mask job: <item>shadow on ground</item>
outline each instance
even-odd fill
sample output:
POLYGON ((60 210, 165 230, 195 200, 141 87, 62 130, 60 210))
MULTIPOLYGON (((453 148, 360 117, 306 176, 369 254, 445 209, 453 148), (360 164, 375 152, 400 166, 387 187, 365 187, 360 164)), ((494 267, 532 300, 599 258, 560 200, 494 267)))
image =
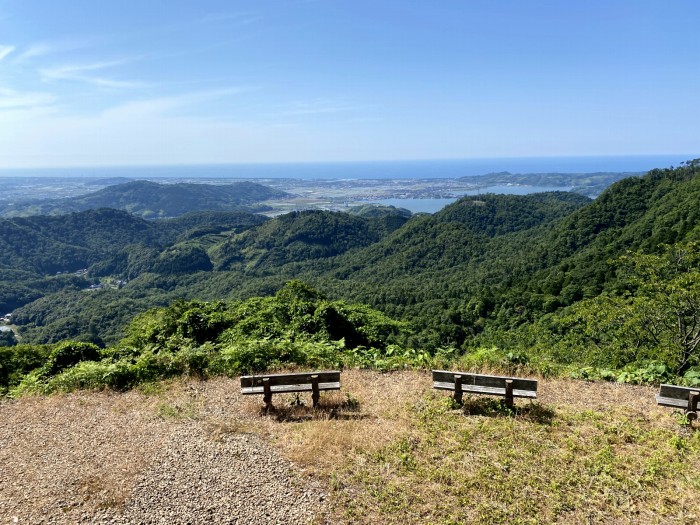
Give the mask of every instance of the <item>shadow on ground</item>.
POLYGON ((481 397, 479 398, 470 397, 465 399, 460 409, 464 415, 477 415, 489 417, 516 417, 528 420, 534 423, 546 425, 551 425, 556 414, 553 408, 545 406, 538 402, 534 402, 530 401, 525 404, 515 405, 511 408, 506 405, 505 400, 500 400, 481 397))

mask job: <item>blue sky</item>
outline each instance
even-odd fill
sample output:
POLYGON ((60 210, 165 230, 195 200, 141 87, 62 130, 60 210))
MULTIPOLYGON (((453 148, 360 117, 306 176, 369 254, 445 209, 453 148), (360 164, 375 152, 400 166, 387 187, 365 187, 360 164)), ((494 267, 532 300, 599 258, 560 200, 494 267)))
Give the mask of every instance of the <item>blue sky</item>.
POLYGON ((688 154, 700 152, 700 1, 590 0, 583 2, 528 0, 291 0, 287 1, 69 0, 0 0, 0 167, 24 167, 310 161, 329 161, 589 155, 688 154))

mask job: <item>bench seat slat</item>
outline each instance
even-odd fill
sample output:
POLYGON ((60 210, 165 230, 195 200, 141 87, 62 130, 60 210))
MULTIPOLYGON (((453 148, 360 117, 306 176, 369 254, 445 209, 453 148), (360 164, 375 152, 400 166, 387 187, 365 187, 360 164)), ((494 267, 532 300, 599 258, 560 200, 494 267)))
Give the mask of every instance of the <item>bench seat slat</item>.
POLYGON ((687 403, 689 396, 690 392, 700 392, 700 387, 692 388, 666 384, 662 384, 660 387, 660 391, 656 398, 683 400, 687 403))
POLYGON ((289 385, 310 384, 312 375, 318 376, 319 383, 331 383, 340 381, 340 371, 320 371, 316 372, 293 373, 287 374, 267 374, 243 376, 240 378, 241 384, 241 388, 262 387, 262 382, 263 378, 268 378, 271 387, 278 385, 289 385))
POLYGON ((656 397, 657 404, 661 406, 665 406, 669 407, 685 409, 688 407, 688 401, 686 398, 685 400, 665 397, 663 397, 657 394, 656 397))
POLYGON ((537 391, 537 380, 531 379, 500 376, 496 376, 440 370, 432 370, 432 377, 434 382, 447 383, 453 384, 455 374, 461 375, 463 387, 467 385, 477 387, 488 387, 504 389, 506 380, 511 380, 514 390, 537 391))
MULTIPOLYGON (((462 392, 467 393, 471 393, 493 395, 505 397, 506 393, 504 388, 462 384, 462 392)), ((536 390, 525 390, 514 388, 513 391, 513 397, 528 398, 537 398, 536 390)), ((437 389, 454 391, 454 383, 435 381, 432 388, 437 389)))
MULTIPOLYGON (((271 385, 270 389, 273 394, 278 393, 307 392, 312 392, 312 385, 309 383, 307 384, 275 385, 271 385)), ((265 393, 262 384, 261 386, 245 387, 240 388, 243 395, 261 394, 265 393)), ((340 382, 327 382, 323 383, 319 383, 319 391, 332 390, 340 390, 340 382)))

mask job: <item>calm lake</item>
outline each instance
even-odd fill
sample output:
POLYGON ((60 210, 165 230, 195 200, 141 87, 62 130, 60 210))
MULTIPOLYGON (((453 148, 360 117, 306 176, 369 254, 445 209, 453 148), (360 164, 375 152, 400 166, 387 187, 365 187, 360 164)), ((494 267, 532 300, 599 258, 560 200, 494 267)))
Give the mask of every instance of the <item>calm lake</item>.
MULTIPOLYGON (((396 198, 386 199, 370 202, 401 208, 405 208, 414 213, 424 212, 425 213, 434 213, 459 199, 458 198, 396 198)), ((555 191, 569 191, 571 187, 520 186, 507 185, 498 185, 465 192, 465 195, 476 195, 489 193, 523 195, 533 193, 555 191)))

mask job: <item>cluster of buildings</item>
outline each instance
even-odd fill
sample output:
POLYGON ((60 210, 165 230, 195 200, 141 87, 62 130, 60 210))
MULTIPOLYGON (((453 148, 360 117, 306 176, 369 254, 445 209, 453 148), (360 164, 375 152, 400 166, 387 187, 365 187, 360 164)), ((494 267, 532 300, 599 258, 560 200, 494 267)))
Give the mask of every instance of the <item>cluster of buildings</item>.
POLYGON ((74 272, 68 271, 58 271, 57 270, 56 275, 68 274, 73 273, 77 276, 83 276, 87 275, 88 271, 87 269, 80 269, 74 272))
POLYGON ((9 332, 13 330, 8 326, 6 326, 6 324, 10 324, 12 315, 13 314, 9 313, 2 316, 0 316, 0 332, 9 332))
POLYGON ((107 282, 102 282, 90 285, 86 290, 99 290, 108 288, 115 289, 120 289, 124 287, 128 282, 127 280, 122 280, 117 279, 107 282))

